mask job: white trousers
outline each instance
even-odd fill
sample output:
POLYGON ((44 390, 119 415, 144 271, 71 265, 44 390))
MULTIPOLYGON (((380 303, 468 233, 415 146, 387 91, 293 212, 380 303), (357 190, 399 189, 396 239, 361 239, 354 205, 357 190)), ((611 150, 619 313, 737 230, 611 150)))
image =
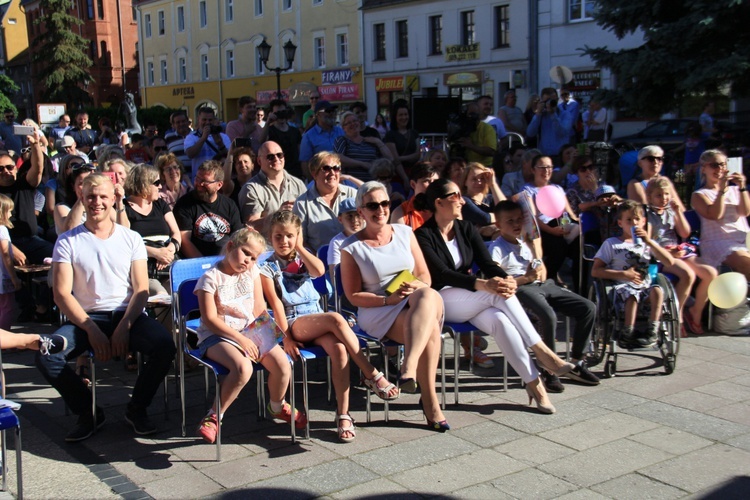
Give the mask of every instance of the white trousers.
POLYGON ((524 382, 528 383, 538 378, 539 373, 529 354, 527 348, 542 341, 516 296, 506 299, 498 295, 483 291, 471 291, 460 288, 448 288, 439 291, 444 303, 446 321, 459 323, 468 321, 478 329, 492 335, 508 361, 524 382))

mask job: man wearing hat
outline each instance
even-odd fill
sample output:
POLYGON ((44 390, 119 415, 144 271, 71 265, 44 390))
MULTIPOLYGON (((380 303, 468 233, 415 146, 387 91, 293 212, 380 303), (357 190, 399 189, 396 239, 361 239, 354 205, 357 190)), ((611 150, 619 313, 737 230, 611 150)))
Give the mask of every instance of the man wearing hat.
POLYGON ((335 114, 337 107, 326 100, 319 100, 314 108, 316 124, 309 129, 303 136, 300 148, 300 160, 303 172, 310 180, 312 177, 309 170, 308 163, 315 154, 324 151, 334 151, 334 143, 337 138, 344 135, 343 129, 339 126, 335 124, 335 114))
POLYGON ((14 134, 14 125, 19 125, 15 121, 15 111, 11 108, 6 108, 4 111, 4 120, 0 124, 0 139, 1 137, 4 144, 3 149, 15 152, 16 154, 20 154, 22 147, 21 137, 14 134))
POLYGON ((75 155, 83 158, 85 163, 89 163, 90 160, 87 154, 77 149, 77 144, 74 138, 70 135, 66 135, 60 142, 60 152, 64 155, 66 154, 71 155, 75 155))

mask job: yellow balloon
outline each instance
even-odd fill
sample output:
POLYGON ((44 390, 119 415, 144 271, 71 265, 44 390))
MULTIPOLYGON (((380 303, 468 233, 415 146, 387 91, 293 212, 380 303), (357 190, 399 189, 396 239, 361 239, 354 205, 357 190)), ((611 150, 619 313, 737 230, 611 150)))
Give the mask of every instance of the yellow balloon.
POLYGON ((736 272, 728 272, 720 275, 710 283, 708 290, 708 296, 710 301, 716 306, 723 309, 728 309, 733 308, 741 304, 747 297, 747 281, 744 274, 736 272))

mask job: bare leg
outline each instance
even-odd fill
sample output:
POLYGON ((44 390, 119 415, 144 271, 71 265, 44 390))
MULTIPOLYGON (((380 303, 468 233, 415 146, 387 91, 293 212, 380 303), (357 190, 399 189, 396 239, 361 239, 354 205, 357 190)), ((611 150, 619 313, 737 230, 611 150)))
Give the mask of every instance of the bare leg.
POLYGON ((695 303, 689 312, 696 324, 700 324, 703 312, 708 301, 708 288, 710 284, 718 275, 717 270, 711 266, 703 263, 698 258, 692 258, 685 261, 694 271, 699 280, 700 280, 695 291, 695 303))
POLYGON ((271 401, 278 402, 284 401, 285 394, 288 388, 291 375, 291 368, 288 359, 286 355, 280 346, 275 346, 264 356, 261 362, 268 372, 268 380, 267 384, 271 401))
MULTIPOLYGON (((315 339, 315 344, 320 345, 327 352, 331 359, 332 377, 332 382, 336 396, 337 406, 337 415, 347 415, 349 412, 349 395, 350 391, 349 376, 349 359, 344 346, 333 334, 329 333, 315 339)), ((353 433, 348 431, 344 431, 341 437, 345 438, 354 437, 353 433)), ((340 421, 336 424, 346 428, 350 426, 342 423, 347 421, 340 421)), ((294 324, 295 326, 300 317, 294 324)))
POLYGON ((750 253, 747 251, 735 251, 731 255, 725 259, 724 264, 728 265, 733 271, 739 272, 745 275, 747 280, 750 281, 750 253))
POLYGON ((637 310, 638 303, 634 297, 629 297, 626 301, 624 311, 624 326, 627 327, 635 325, 637 310))
POLYGON ((680 307, 679 316, 680 323, 682 323, 684 305, 695 282, 696 277, 695 273, 685 261, 676 259, 674 265, 665 267, 664 271, 674 274, 678 279, 675 289, 680 307))
MULTIPOLYGON (((222 380, 220 386, 220 399, 222 412, 226 412, 227 410, 236 399, 242 389, 250 379, 253 372, 252 361, 242 353, 234 346, 226 342, 221 342, 209 348, 206 353, 208 358, 221 364, 229 369, 229 373, 222 380)), ((214 406, 212 411, 216 412, 216 407, 214 406)))
POLYGON ((663 298, 663 292, 661 288, 657 287, 653 287, 650 292, 649 297, 651 304, 651 309, 649 318, 651 322, 655 322, 660 320, 662 312, 663 298))

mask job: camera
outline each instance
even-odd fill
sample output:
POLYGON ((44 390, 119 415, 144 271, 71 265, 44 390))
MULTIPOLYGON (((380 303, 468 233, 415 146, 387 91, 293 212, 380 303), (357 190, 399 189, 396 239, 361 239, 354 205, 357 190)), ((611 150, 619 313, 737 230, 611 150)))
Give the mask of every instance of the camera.
POLYGON ((222 133, 222 127, 219 125, 211 125, 210 128, 210 134, 214 135, 222 133))
POLYGON ((553 111, 557 108, 558 104, 558 99, 556 98, 551 98, 541 102, 544 106, 544 111, 546 112, 548 108, 552 111, 553 111))

